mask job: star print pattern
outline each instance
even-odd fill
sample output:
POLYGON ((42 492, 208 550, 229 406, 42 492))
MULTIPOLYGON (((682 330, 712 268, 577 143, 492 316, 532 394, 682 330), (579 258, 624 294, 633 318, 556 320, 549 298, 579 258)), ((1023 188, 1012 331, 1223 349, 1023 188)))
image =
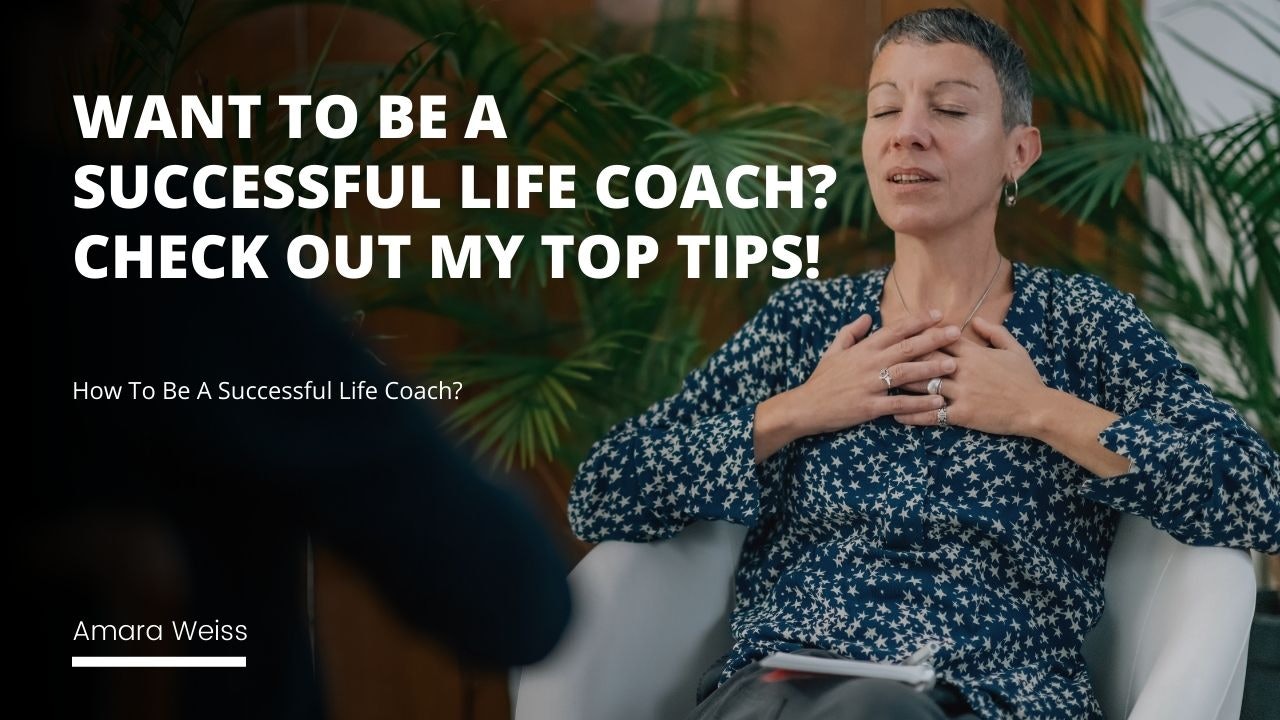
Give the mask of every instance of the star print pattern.
POLYGON ((695 520, 725 520, 749 527, 735 578, 736 599, 730 622, 734 642, 721 684, 746 664, 770 654, 814 646, 853 658, 900 662, 927 642, 940 647, 933 661, 941 679, 957 687, 983 718, 1102 718, 1081 652, 1082 640, 1103 610, 1102 580, 1119 510, 1141 515, 1183 542, 1280 552, 1280 459, 1230 405, 1215 398, 1192 366, 1182 361, 1133 300, 1095 276, 1014 263, 1014 296, 1004 325, 1029 353, 1044 382, 1121 416, 1097 436, 1103 446, 1131 460, 1128 472, 1108 479, 1095 475, 1039 440, 951 427, 909 426, 885 416, 841 431, 799 438, 761 464, 754 463, 753 420, 757 403, 806 381, 836 331, 865 312, 872 316, 871 333, 880 328, 879 303, 888 267, 828 280, 796 280, 774 293, 760 312, 685 380, 679 392, 615 427, 594 445, 575 477, 567 510, 572 528, 582 539, 645 541, 670 537, 695 520))

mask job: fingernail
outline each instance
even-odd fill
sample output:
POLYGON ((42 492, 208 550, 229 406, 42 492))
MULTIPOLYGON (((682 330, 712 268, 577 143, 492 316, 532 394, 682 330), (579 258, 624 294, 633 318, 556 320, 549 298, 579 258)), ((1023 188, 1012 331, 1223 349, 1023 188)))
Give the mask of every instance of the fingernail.
POLYGON ((960 336, 960 329, 954 326, 949 326, 945 331, 946 337, 954 339, 960 336))
POLYGON ((930 317, 935 321, 941 318, 942 314, 940 310, 936 309, 930 309, 930 317))
POLYGON ((945 360, 942 365, 943 369, 948 372, 954 371, 956 367, 955 360, 945 360))
POLYGON ((944 398, 939 396, 934 398, 933 403, 934 407, 941 407, 944 402, 944 398))

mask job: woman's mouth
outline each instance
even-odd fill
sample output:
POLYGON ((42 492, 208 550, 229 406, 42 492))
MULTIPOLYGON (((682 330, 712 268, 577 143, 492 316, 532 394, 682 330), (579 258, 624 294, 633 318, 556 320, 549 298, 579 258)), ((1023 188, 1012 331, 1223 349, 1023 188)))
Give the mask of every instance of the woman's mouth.
POLYGON ((897 184, 915 184, 935 181, 933 178, 922 175, 910 173, 895 174, 890 176, 890 182, 897 184))

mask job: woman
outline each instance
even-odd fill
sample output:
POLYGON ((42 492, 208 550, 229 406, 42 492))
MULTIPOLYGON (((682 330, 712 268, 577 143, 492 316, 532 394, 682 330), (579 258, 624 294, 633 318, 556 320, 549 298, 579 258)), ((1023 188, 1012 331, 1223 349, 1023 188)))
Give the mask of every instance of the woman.
POLYGON ((1008 262, 999 252, 994 232, 997 207, 1016 201, 1017 181, 1040 156, 1039 134, 1030 124, 1030 84, 1024 54, 999 27, 964 10, 929 10, 897 20, 876 43, 862 152, 877 210, 896 236, 893 266, 825 281, 798 281, 783 288, 672 397, 616 427, 591 450, 573 486, 569 512, 574 531, 587 540, 667 538, 695 519, 730 520, 750 527, 738 571, 732 650, 701 694, 695 717, 1100 718, 1081 653, 1082 638, 1103 610, 1102 578, 1119 510, 1142 515, 1184 542, 1280 550, 1280 460, 1230 406, 1216 400, 1127 295, 1092 276, 1008 262), (756 660, 778 651, 901 662, 928 646, 943 684, 928 695, 869 680, 762 682, 756 660))

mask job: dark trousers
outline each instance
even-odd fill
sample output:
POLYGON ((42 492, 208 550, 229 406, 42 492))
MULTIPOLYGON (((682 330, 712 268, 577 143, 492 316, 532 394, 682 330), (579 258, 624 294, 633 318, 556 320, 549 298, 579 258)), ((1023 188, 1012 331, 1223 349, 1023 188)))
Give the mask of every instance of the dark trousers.
MULTIPOLYGON (((960 694, 951 687, 941 686, 923 692, 896 681, 828 676, 794 676, 787 679, 772 679, 768 670, 754 662, 735 673, 730 680, 702 700, 686 720, 745 720, 749 718, 765 720, 978 720, 960 694)), ((806 649, 797 654, 833 656, 825 651, 806 649)))

